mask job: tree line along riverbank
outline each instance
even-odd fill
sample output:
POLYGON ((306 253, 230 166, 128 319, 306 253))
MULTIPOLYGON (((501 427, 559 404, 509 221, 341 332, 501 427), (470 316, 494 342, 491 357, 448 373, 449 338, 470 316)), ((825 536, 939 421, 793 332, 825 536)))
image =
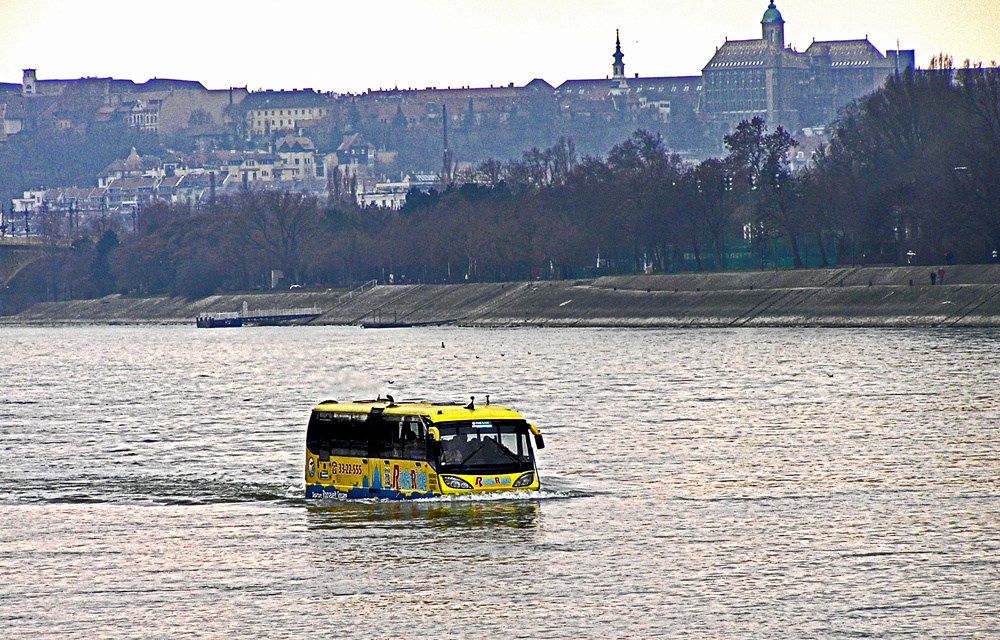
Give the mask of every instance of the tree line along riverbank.
MULTIPOLYGON (((739 123, 722 141, 727 155, 697 162, 673 152, 659 135, 640 129, 599 157, 579 157, 572 139, 562 138, 546 150, 532 149, 519 159, 487 161, 460 176, 444 170, 436 190, 409 192, 401 209, 359 205, 356 188, 334 167, 323 195, 247 186, 197 202, 152 201, 137 208, 127 221, 102 215, 81 222, 72 210, 44 210, 18 221, 33 238, 33 259, 0 256, 0 314, 20 313, 36 302, 160 295, 198 299, 273 286, 350 287, 370 279, 413 285, 412 300, 428 294, 431 283, 532 281, 539 277, 562 281, 605 273, 634 274, 843 265, 856 263, 930 266, 934 263, 989 264, 996 261, 1000 243, 1000 116, 995 108, 1000 86, 998 69, 969 66, 957 70, 942 56, 930 70, 891 77, 882 89, 848 106, 826 132, 829 144, 798 152, 791 133, 757 118, 739 123)), ((733 322, 753 321, 793 307, 802 312, 796 322, 814 320, 805 300, 755 301, 763 310, 745 309, 733 299, 703 308, 686 293, 671 301, 668 291, 649 296, 648 316, 674 323, 679 307, 705 311, 708 318, 721 308, 749 313, 750 317, 728 316, 733 322)), ((588 318, 603 323, 620 317, 618 300, 609 302, 609 315, 588 318)), ((610 293, 591 283, 592 303, 600 307, 610 293)), ((831 321, 824 312, 815 321, 831 321)))
POLYGON ((440 285, 379 285, 360 291, 292 291, 215 295, 193 300, 168 296, 138 297, 111 295, 99 299, 39 303, 20 313, 0 318, 0 323, 14 325, 133 324, 192 324, 199 314, 238 311, 242 308, 318 308, 319 316, 306 322, 313 325, 357 325, 374 322, 420 325, 596 327, 753 327, 804 326, 853 327, 1000 327, 1000 264, 935 267, 853 267, 805 270, 605 276, 596 279, 440 285), (938 270, 945 270, 944 285, 939 279, 938 270))

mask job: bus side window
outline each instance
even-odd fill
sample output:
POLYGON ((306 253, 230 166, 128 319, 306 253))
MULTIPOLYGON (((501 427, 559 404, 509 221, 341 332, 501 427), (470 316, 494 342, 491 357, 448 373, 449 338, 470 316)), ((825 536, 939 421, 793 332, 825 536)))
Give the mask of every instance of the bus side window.
POLYGON ((369 451, 368 456, 373 458, 384 457, 388 457, 391 440, 389 433, 391 426, 382 413, 382 408, 373 408, 370 413, 366 418, 366 425, 369 442, 369 451))
POLYGON ((368 456, 368 447, 367 436, 363 416, 356 415, 352 415, 349 420, 345 420, 340 423, 339 436, 340 451, 338 455, 363 458, 368 456))
POLYGON ((400 436, 402 447, 402 457, 411 460, 424 460, 427 458, 426 451, 426 446, 427 432, 424 424, 416 420, 401 423, 400 436))
POLYGON ((394 423, 391 430, 392 440, 391 449, 392 453, 391 457, 395 459, 402 459, 406 457, 405 454, 406 437, 405 432, 406 423, 402 422, 394 423))
MULTIPOLYGON (((376 422, 371 425, 373 444, 373 457, 377 457, 393 459, 398 459, 402 457, 402 452, 399 432, 401 423, 399 416, 385 416, 379 415, 376 422)), ((373 412, 372 420, 376 419, 373 412)))
POLYGON ((308 444, 310 449, 317 453, 322 461, 327 461, 331 456, 352 457, 367 457, 367 443, 362 424, 355 416, 348 414, 335 415, 331 414, 326 414, 313 419, 309 429, 308 444))

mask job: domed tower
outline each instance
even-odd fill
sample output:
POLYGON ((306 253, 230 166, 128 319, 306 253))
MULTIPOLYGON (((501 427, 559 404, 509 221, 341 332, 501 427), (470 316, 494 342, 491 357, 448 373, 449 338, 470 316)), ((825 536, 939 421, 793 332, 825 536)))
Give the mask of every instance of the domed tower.
POLYGON ((614 60, 613 67, 613 79, 621 80, 624 79, 624 64, 623 59, 624 55, 621 50, 619 33, 616 28, 616 50, 613 56, 614 60))
POLYGON ((762 26, 762 39, 771 43, 782 49, 784 48, 784 36, 783 29, 784 21, 780 13, 772 0, 764 14, 761 22, 762 26))

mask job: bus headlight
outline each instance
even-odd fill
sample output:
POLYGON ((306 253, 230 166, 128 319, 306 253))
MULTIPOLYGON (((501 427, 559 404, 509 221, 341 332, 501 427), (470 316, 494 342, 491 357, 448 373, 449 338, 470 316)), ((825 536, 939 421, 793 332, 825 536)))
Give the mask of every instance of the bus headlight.
POLYGON ((514 487, 524 487, 529 486, 533 483, 534 479, 534 472, 527 472, 519 477, 512 485, 514 487))
POLYGON ((474 487, 468 482, 458 477, 443 475, 441 478, 445 485, 453 489, 465 489, 470 490, 474 487))

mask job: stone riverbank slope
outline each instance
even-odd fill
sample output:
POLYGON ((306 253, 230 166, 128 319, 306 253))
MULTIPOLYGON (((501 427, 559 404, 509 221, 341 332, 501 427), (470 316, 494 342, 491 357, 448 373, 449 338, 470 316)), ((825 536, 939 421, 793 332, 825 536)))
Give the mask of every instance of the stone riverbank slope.
POLYGON ((199 313, 241 310, 245 301, 250 309, 318 307, 322 313, 311 325, 354 325, 375 321, 420 325, 449 324, 469 326, 717 327, 829 326, 834 327, 1000 327, 1000 265, 946 266, 945 284, 930 285, 930 267, 868 267, 775 271, 667 274, 604 277, 582 280, 444 285, 381 285, 361 291, 301 291, 216 295, 193 301, 175 297, 125 297, 115 295, 93 300, 37 304, 18 315, 0 318, 0 323, 17 325, 191 323, 199 313))

